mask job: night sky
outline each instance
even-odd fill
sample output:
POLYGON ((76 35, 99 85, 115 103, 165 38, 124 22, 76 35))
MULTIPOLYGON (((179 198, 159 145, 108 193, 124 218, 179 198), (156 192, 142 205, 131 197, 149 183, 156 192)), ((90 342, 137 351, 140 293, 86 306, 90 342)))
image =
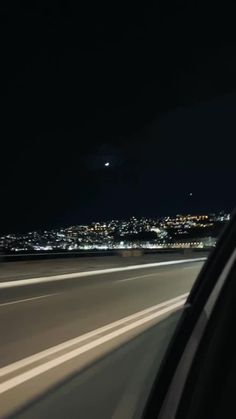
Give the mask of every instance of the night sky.
POLYGON ((236 156, 236 44, 234 34, 234 14, 216 7, 207 10, 203 3, 196 6, 194 2, 164 2, 166 6, 127 9, 118 4, 109 8, 99 5, 96 9, 90 5, 86 9, 71 7, 63 8, 56 2, 37 1, 31 9, 1 8, 1 126, 1 210, 0 232, 16 232, 70 225, 105 219, 138 216, 158 216, 178 213, 215 211, 222 209, 230 210, 235 206, 236 156))

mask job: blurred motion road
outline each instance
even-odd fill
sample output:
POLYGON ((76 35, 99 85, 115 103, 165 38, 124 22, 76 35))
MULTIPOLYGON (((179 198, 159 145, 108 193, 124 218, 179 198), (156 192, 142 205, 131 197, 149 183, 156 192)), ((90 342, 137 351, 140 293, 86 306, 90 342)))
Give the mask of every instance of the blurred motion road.
MULTIPOLYGON (((83 266, 79 268, 79 261, 73 261, 69 270, 70 261, 61 262, 51 261, 29 262, 27 271, 27 262, 10 263, 3 264, 1 269, 0 322, 1 337, 0 358, 0 402, 8 412, 9 407, 14 407, 13 399, 17 402, 22 401, 26 392, 30 397, 30 390, 23 386, 28 385, 33 391, 33 397, 40 390, 44 389, 46 383, 55 382, 66 374, 66 359, 60 363, 60 374, 53 363, 53 377, 43 378, 47 369, 39 371, 41 382, 35 382, 35 375, 31 368, 42 368, 39 359, 32 359, 28 357, 50 348, 60 348, 60 355, 67 355, 67 350, 57 345, 85 335, 85 341, 89 345, 85 352, 94 349, 94 360, 103 353, 100 348, 114 340, 119 344, 118 334, 122 335, 126 341, 131 339, 134 331, 139 332, 156 323, 158 318, 182 305, 196 278, 204 262, 200 260, 185 260, 182 255, 178 257, 172 255, 170 258, 174 264, 146 267, 144 262, 134 258, 131 262, 117 258, 116 265, 113 260, 96 263, 92 260, 86 261, 83 266), (92 270, 90 275, 76 277, 21 286, 17 286, 18 280, 42 276, 55 275, 55 266, 62 266, 57 275, 67 272, 72 273, 92 270), (132 269, 128 270, 105 273, 104 269, 120 266, 126 267, 133 264, 132 269), (104 338, 108 332, 99 329, 108 324, 116 334, 110 338, 104 338), (105 341, 98 342, 97 347, 93 348, 93 342, 97 335, 105 341), (95 267, 104 271, 93 276, 92 271, 95 267), (42 267, 32 272, 32 265, 42 267), (135 316, 125 321, 120 320, 131 315, 135 316), (127 327, 124 331, 117 333, 123 325, 127 327), (13 287, 7 287, 11 281, 15 283, 13 287), (17 263, 19 268, 19 274, 17 278, 17 263), (92 332, 91 337, 86 334, 92 332), (23 377, 17 382, 19 376, 23 377)), ((161 260, 153 256, 145 259, 146 263, 157 263, 161 260)), ((88 358, 78 361, 80 368, 88 362, 88 358)), ((46 359, 50 362, 54 359, 52 353, 48 353, 46 359)), ((69 369, 73 370, 75 364, 70 364, 69 369)), ((194 256, 200 258, 205 255, 198 255, 194 256)))

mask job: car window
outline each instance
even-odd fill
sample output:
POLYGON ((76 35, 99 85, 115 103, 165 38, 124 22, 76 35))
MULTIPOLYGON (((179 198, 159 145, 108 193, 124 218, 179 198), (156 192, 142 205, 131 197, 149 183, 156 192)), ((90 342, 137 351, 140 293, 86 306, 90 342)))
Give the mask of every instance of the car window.
POLYGON ((219 236, 230 220, 235 203, 235 76, 234 41, 214 34, 224 13, 215 6, 216 19, 211 12, 191 4, 144 6, 140 8, 112 4, 108 7, 72 4, 64 6, 56 2, 39 1, 30 5, 1 6, 2 24, 0 28, 3 42, 1 57, 2 83, 1 143, 0 292, 0 416, 45 417, 76 416, 113 418, 139 416, 175 333, 189 303, 185 304, 198 277, 206 261, 215 249, 219 236), (206 34, 210 22, 213 26, 210 38, 206 34))

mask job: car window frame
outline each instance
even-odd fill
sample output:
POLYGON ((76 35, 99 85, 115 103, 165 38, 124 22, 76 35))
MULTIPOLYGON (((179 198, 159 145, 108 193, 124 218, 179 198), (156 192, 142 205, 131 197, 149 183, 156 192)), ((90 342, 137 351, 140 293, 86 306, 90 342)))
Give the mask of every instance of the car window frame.
MULTIPOLYGON (((216 247, 210 255, 199 275, 188 297, 182 316, 168 348, 160 369, 158 373, 143 415, 144 419, 153 417, 158 418, 163 407, 174 376, 185 349, 210 296, 216 286, 219 279, 227 265, 229 263, 226 273, 235 256, 231 257, 235 250, 236 236, 236 210, 231 217, 230 221, 224 229, 217 243, 216 247)), ((208 314, 211 306, 207 305, 208 314)), ((204 313, 206 324, 207 312, 204 313)), ((215 298, 218 295, 215 289, 215 298)), ((169 419, 169 415, 164 417, 169 419)), ((197 328, 196 333, 200 332, 197 328)), ((214 302, 211 299, 211 304, 214 302)))

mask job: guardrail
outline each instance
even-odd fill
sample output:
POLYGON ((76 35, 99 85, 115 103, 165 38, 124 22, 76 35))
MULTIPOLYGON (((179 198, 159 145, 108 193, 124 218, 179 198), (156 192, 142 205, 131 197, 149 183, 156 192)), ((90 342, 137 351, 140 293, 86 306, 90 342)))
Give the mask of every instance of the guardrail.
POLYGON ((83 251, 51 252, 44 252, 22 253, 10 253, 1 255, 1 261, 6 262, 18 261, 33 260, 50 259, 65 258, 88 257, 116 256, 125 257, 136 257, 149 254, 189 254, 195 252, 201 253, 210 251, 210 248, 198 249, 200 248, 182 249, 172 249, 166 248, 168 249, 123 249, 105 250, 83 251))

